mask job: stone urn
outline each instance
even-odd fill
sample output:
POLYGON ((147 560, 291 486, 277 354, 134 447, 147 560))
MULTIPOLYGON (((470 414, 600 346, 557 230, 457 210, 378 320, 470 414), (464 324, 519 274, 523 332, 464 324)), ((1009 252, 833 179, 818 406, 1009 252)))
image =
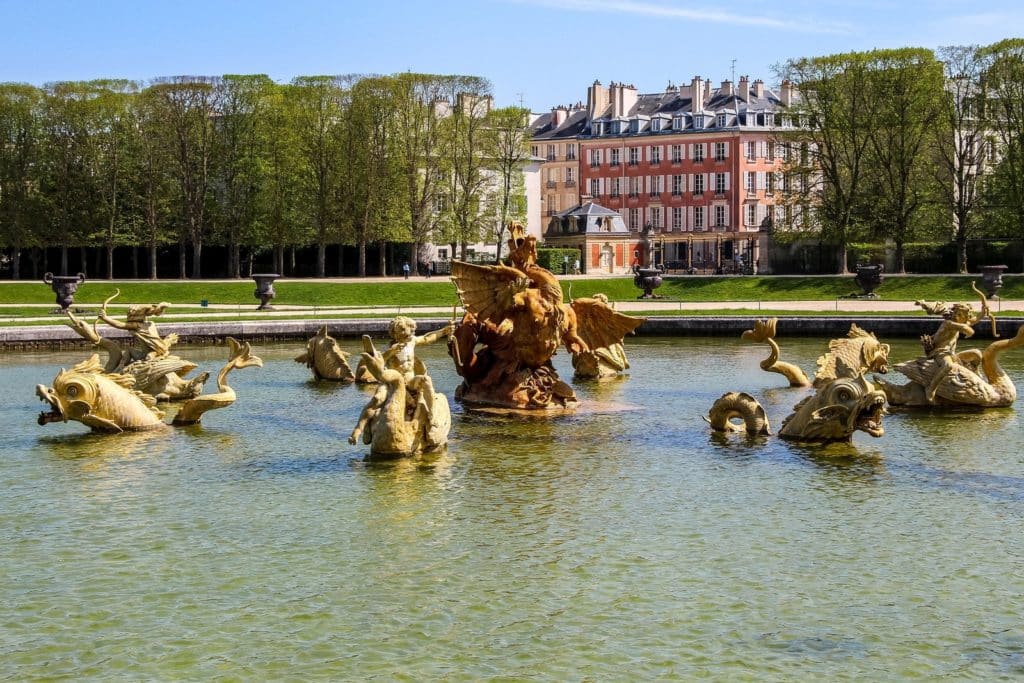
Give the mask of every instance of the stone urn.
POLYGON ((982 285, 986 294, 989 299, 996 299, 998 290, 1002 288, 1003 284, 1002 279, 1002 274, 1006 271, 1008 267, 1004 265, 986 265, 981 267, 983 278, 982 285))
POLYGON ((868 298, 874 298, 878 296, 874 291, 882 284, 884 268, 882 264, 857 264, 856 269, 855 283, 861 288, 862 292, 861 297, 868 298))
POLYGON ((638 288, 644 290, 644 293, 637 297, 641 299, 660 298, 660 296, 653 293, 653 290, 661 286, 662 282, 662 270, 658 268, 650 268, 634 267, 634 285, 638 288))
POLYGON ((256 310, 273 310, 269 303, 276 295, 273 286, 274 281, 281 276, 278 274, 264 274, 254 274, 251 276, 254 280, 256 284, 255 297, 260 300, 260 304, 256 310))
POLYGON ((58 307, 54 312, 59 313, 64 313, 72 306, 75 293, 79 285, 85 282, 85 277, 82 273, 72 276, 63 275, 55 276, 50 271, 44 274, 43 282, 51 287, 56 296, 56 303, 58 307))

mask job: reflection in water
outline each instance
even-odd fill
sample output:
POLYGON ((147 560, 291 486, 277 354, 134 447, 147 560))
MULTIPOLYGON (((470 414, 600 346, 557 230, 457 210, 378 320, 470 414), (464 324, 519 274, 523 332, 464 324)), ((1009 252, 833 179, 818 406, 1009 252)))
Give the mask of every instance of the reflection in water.
MULTIPOLYGON (((7 610, 0 678, 110 678, 125 670, 146 679, 287 678, 354 680, 395 678, 396 667, 413 678, 518 679, 876 679, 893 677, 989 679, 1019 675, 1024 503, 1021 408, 972 414, 893 413, 880 440, 857 433, 852 445, 804 446, 773 437, 713 434, 701 417, 726 390, 748 391, 762 402, 775 430, 806 390, 791 390, 757 367, 763 351, 732 340, 628 339, 629 377, 577 386, 583 409, 551 420, 469 414, 453 403, 452 440, 447 451, 418 458, 371 462, 345 439, 372 388, 309 383, 307 369, 292 361, 300 344, 261 345, 264 370, 238 377, 238 403, 192 428, 107 436, 89 434, 79 425, 36 426, 32 386, 51 377, 66 356, 5 354, 0 360, 0 387, 27 387, 23 401, 0 405, 2 466, 0 470, 0 587, 7 610)), ((442 347, 423 349, 437 388, 450 396, 459 382, 442 347)), ((786 340, 786 358, 810 370, 827 340, 786 340)), ((189 349, 201 365, 220 367, 224 349, 189 349)), ((1005 357, 1007 371, 1021 385, 1024 356, 1005 357)), ((916 356, 917 343, 896 341, 894 359, 916 356)), ((567 354, 554 358, 561 375, 572 376, 567 354)), ((340 340, 345 351, 358 351, 358 340, 340 340)))

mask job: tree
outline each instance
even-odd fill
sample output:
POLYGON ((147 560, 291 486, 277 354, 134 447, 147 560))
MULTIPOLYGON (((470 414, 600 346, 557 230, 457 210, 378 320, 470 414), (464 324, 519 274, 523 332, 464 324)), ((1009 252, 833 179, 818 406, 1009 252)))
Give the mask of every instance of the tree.
POLYGON ((467 258, 469 244, 480 241, 483 235, 489 180, 486 170, 486 125, 492 102, 490 82, 480 77, 465 76, 452 79, 450 84, 454 91, 449 94, 451 105, 449 113, 444 122, 446 134, 444 152, 450 166, 447 170, 447 209, 444 216, 449 241, 460 246, 462 260, 467 258))
POLYGON ((821 57, 790 60, 776 70, 796 88, 799 98, 788 117, 799 123, 796 128, 779 131, 780 142, 808 150, 806 155, 799 154, 788 164, 787 171, 801 181, 792 196, 796 206, 813 206, 813 229, 824 239, 839 246, 838 273, 847 274, 847 246, 862 232, 868 157, 871 150, 871 127, 874 123, 870 116, 871 81, 869 65, 863 54, 850 53, 821 57))
POLYGON ((256 232, 259 219, 259 197, 264 171, 261 157, 266 117, 267 102, 277 87, 266 75, 226 75, 219 82, 219 111, 216 117, 214 158, 216 170, 216 190, 219 221, 222 233, 226 237, 229 255, 229 277, 241 278, 240 246, 245 235, 256 232))
POLYGON ((317 244, 316 276, 324 277, 326 273, 326 249, 328 242, 339 237, 339 207, 334 189, 338 186, 340 134, 338 128, 344 124, 343 112, 348 104, 349 95, 344 79, 331 76, 296 77, 287 91, 292 107, 298 150, 298 190, 302 198, 297 207, 297 217, 305 223, 317 244))
POLYGON ((939 55, 943 63, 945 85, 936 126, 937 131, 935 147, 938 160, 936 167, 938 197, 954 219, 954 239, 957 246, 957 268, 960 273, 967 273, 967 240, 980 230, 981 221, 977 220, 982 183, 986 167, 983 153, 987 126, 983 79, 986 62, 977 46, 947 46, 939 48, 939 55))
POLYGON ((158 79, 149 87, 157 105, 157 113, 167 133, 166 139, 170 146, 180 208, 179 222, 179 278, 186 278, 186 246, 192 245, 192 278, 201 278, 201 259, 203 242, 207 232, 207 216, 211 185, 211 162, 214 149, 214 117, 218 112, 218 99, 217 78, 180 76, 166 79, 158 79))
POLYGON ((175 195, 174 179, 168 171, 173 165, 173 148, 166 139, 167 133, 162 117, 162 104, 156 92, 148 88, 138 95, 133 101, 139 134, 133 141, 135 147, 130 155, 132 166, 132 212, 137 233, 134 239, 146 247, 148 252, 149 279, 158 279, 158 248, 174 241, 173 220, 173 206, 175 195))
POLYGON ((934 132, 941 112, 943 84, 942 66, 931 51, 917 48, 904 48, 896 50, 877 50, 864 54, 871 88, 866 107, 872 124, 867 128, 870 145, 869 167, 870 185, 874 190, 871 204, 875 234, 893 240, 895 247, 895 271, 905 273, 905 245, 921 232, 923 210, 933 198, 934 180, 933 152, 934 132))
POLYGON ((134 147, 132 138, 139 133, 130 102, 139 89, 135 82, 123 80, 101 80, 85 84, 91 91, 89 166, 96 189, 95 228, 88 237, 103 244, 106 257, 106 278, 113 279, 113 256, 115 247, 131 242, 132 232, 129 217, 123 209, 130 170, 130 153, 134 147))
POLYGON ((488 148, 485 153, 493 165, 496 173, 497 187, 496 199, 497 207, 497 219, 491 237, 497 245, 496 263, 500 262, 505 229, 511 219, 524 220, 526 211, 525 189, 522 172, 524 165, 530 158, 529 110, 517 107, 508 107, 494 110, 490 113, 488 127, 488 148))
POLYGON ((286 275, 285 248, 303 241, 309 237, 297 215, 297 207, 301 200, 295 190, 299 183, 299 154, 297 140, 297 132, 287 94, 291 87, 278 88, 270 99, 266 111, 266 129, 262 149, 263 165, 265 169, 265 181, 261 187, 260 202, 261 210, 260 233, 254 236, 256 245, 273 247, 273 272, 286 275))
POLYGON ((421 245, 427 242, 438 224, 439 213, 437 209, 438 198, 443 191, 444 176, 439 170, 442 155, 443 135, 442 121, 447 109, 443 104, 445 95, 451 90, 450 80, 454 77, 428 74, 402 73, 391 78, 395 94, 395 117, 397 132, 400 137, 400 164, 405 186, 404 195, 408 203, 409 229, 413 259, 418 263, 421 245))
POLYGON ((42 106, 43 93, 31 85, 9 83, 0 85, 0 238, 5 246, 11 246, 11 279, 20 279, 20 262, 22 248, 33 245, 38 216, 38 179, 35 175, 39 167, 42 106))
POLYGON ((408 206, 404 199, 399 154, 399 140, 395 124, 393 92, 386 78, 366 77, 354 83, 346 133, 348 141, 346 145, 352 154, 348 172, 348 185, 352 198, 348 208, 353 212, 350 219, 359 253, 359 275, 366 276, 366 248, 373 243, 379 244, 379 271, 383 276, 387 271, 385 243, 390 240, 408 239, 407 233, 403 234, 402 227, 408 224, 403 210, 408 206))
POLYGON ((1003 219, 1014 226, 1013 232, 1020 238, 1024 238, 1024 39, 1008 39, 983 48, 980 53, 988 62, 984 79, 984 86, 988 104, 989 124, 998 141, 998 154, 994 149, 992 156, 998 158, 996 185, 1000 191, 1001 200, 995 210, 1003 219))

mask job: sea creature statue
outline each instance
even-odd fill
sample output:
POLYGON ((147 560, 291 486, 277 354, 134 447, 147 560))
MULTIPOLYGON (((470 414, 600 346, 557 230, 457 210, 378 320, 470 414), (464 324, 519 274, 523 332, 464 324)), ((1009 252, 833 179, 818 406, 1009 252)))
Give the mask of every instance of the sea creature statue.
POLYGON ((816 393, 801 400, 782 424, 779 435, 790 440, 814 442, 851 441, 854 431, 861 430, 874 437, 881 437, 884 433, 882 422, 885 412, 886 396, 865 376, 869 372, 887 372, 889 345, 878 342, 873 334, 864 331, 856 325, 852 325, 846 338, 832 340, 829 345, 829 351, 817 360, 818 369, 813 382, 816 393))
POLYGON ((974 326, 982 317, 990 320, 993 337, 998 337, 994 317, 989 310, 985 296, 972 282, 972 288, 979 296, 981 303, 981 314, 976 314, 969 304, 915 301, 927 313, 941 315, 944 319, 935 334, 921 337, 925 354, 913 360, 897 364, 894 368, 911 380, 906 384, 896 385, 877 378, 891 405, 919 407, 968 405, 989 408, 1011 406, 1015 400, 1017 393, 1015 385, 999 364, 999 356, 1008 349, 1024 346, 1024 326, 1020 327, 1014 337, 993 342, 983 349, 972 349, 958 352, 956 347, 959 336, 970 337, 974 335, 974 326))
POLYGON ((382 354, 375 349, 369 337, 363 336, 364 350, 361 363, 380 385, 361 413, 357 423, 349 438, 349 442, 354 445, 361 439, 371 446, 371 455, 388 457, 413 455, 439 449, 446 444, 451 425, 450 407, 446 395, 436 392, 423 364, 415 355, 415 347, 420 344, 432 343, 453 333, 454 325, 419 336, 415 335, 416 322, 406 317, 398 316, 391 325, 392 345, 382 354))
MULTIPOLYGON (((782 424, 779 435, 790 440, 821 443, 851 440, 854 432, 860 430, 878 438, 884 434, 882 422, 885 412, 885 394, 871 383, 866 376, 869 371, 883 372, 887 370, 888 345, 880 343, 874 336, 853 324, 846 338, 831 340, 829 351, 817 360, 818 369, 813 383, 816 393, 801 400, 782 424)), ((723 432, 744 430, 751 435, 770 434, 768 420, 762 407, 749 393, 729 392, 715 402, 706 418, 714 430, 723 432), (735 422, 741 420, 742 427, 735 422)))
POLYGON ((754 436, 771 434, 769 421, 763 408, 755 398, 749 394, 742 392, 728 392, 721 397, 713 404, 708 416, 704 418, 711 426, 714 431, 723 432, 746 431, 748 435, 754 436), (734 421, 738 419, 742 423, 742 427, 734 421))
POLYGON ((550 359, 562 343, 570 353, 581 354, 620 342, 623 336, 636 327, 636 322, 595 300, 580 299, 572 305, 563 303, 562 289, 555 275, 536 263, 536 238, 527 235, 521 226, 513 224, 509 241, 511 266, 500 265, 482 266, 456 261, 452 265, 452 278, 466 312, 449 348, 462 382, 455 397, 470 406, 514 410, 556 410, 574 407, 577 400, 572 388, 558 377, 550 359))
POLYGON ((769 356, 760 363, 760 367, 766 371, 779 373, 786 377, 791 387, 799 387, 810 386, 811 384, 803 370, 797 365, 779 360, 780 352, 779 346, 775 340, 777 322, 777 318, 771 318, 756 321, 753 329, 745 331, 741 335, 742 339, 758 343, 766 343, 770 349, 769 356))
POLYGON ((130 305, 125 321, 116 320, 107 313, 107 305, 120 294, 118 289, 102 306, 98 319, 113 327, 130 331, 138 345, 125 349, 114 340, 100 336, 97 330, 98 320, 91 325, 68 310, 69 326, 85 339, 107 352, 107 360, 103 368, 106 373, 125 373, 135 378, 135 389, 154 396, 158 401, 171 401, 186 400, 200 395, 209 374, 204 372, 191 379, 186 378, 198 365, 170 353, 170 349, 177 341, 177 335, 172 334, 162 337, 149 317, 161 315, 170 305, 164 302, 153 305, 130 305))
POLYGON ((343 351, 338 345, 335 339, 329 335, 325 324, 307 343, 305 351, 295 358, 296 362, 305 364, 312 370, 314 378, 342 382, 351 382, 355 380, 355 375, 347 363, 349 354, 343 351))
MULTIPOLYGON (((50 406, 50 410, 39 413, 38 424, 43 425, 53 422, 74 420, 89 426, 93 431, 114 433, 155 429, 168 426, 162 421, 164 412, 156 408, 156 398, 135 388, 135 378, 127 373, 108 373, 100 362, 98 355, 94 355, 69 370, 59 370, 52 387, 37 384, 36 395, 50 406)), ((206 411, 226 407, 235 401, 235 393, 226 383, 227 374, 233 369, 251 366, 262 366, 262 360, 251 354, 250 345, 229 337, 230 357, 218 376, 219 393, 199 396, 184 403, 173 420, 174 425, 197 424, 206 411)))
MULTIPOLYGON (((619 341, 603 346, 595 347, 583 352, 573 352, 572 363, 575 371, 574 379, 598 379, 615 376, 630 367, 620 336, 619 341)), ((592 299, 580 298, 571 302, 574 311, 581 329, 580 336, 585 339, 592 339, 600 337, 600 330, 618 315, 605 294, 597 293, 592 299), (583 326, 594 326, 599 329, 583 330, 583 326), (590 310, 589 316, 584 309, 590 310)), ((623 325, 631 325, 630 333, 643 323, 645 319, 626 316, 621 316, 623 325)))

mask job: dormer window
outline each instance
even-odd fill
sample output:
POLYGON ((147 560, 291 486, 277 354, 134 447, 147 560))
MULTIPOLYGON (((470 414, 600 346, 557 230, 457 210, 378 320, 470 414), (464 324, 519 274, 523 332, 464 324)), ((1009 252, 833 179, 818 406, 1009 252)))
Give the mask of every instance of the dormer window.
POLYGON ((635 119, 630 122, 630 130, 632 133, 636 133, 640 132, 641 125, 641 121, 639 119, 635 119))
POLYGON ((693 117, 693 127, 696 129, 700 129, 704 128, 704 115, 697 115, 693 117))
POLYGON ((662 123, 661 119, 652 119, 651 124, 651 132, 658 132, 662 130, 662 123))
POLYGON ((725 113, 717 115, 716 126, 722 128, 726 126, 727 117, 725 113))
POLYGON ((683 116, 677 116, 673 118, 672 128, 676 130, 682 130, 685 126, 685 121, 683 116))

